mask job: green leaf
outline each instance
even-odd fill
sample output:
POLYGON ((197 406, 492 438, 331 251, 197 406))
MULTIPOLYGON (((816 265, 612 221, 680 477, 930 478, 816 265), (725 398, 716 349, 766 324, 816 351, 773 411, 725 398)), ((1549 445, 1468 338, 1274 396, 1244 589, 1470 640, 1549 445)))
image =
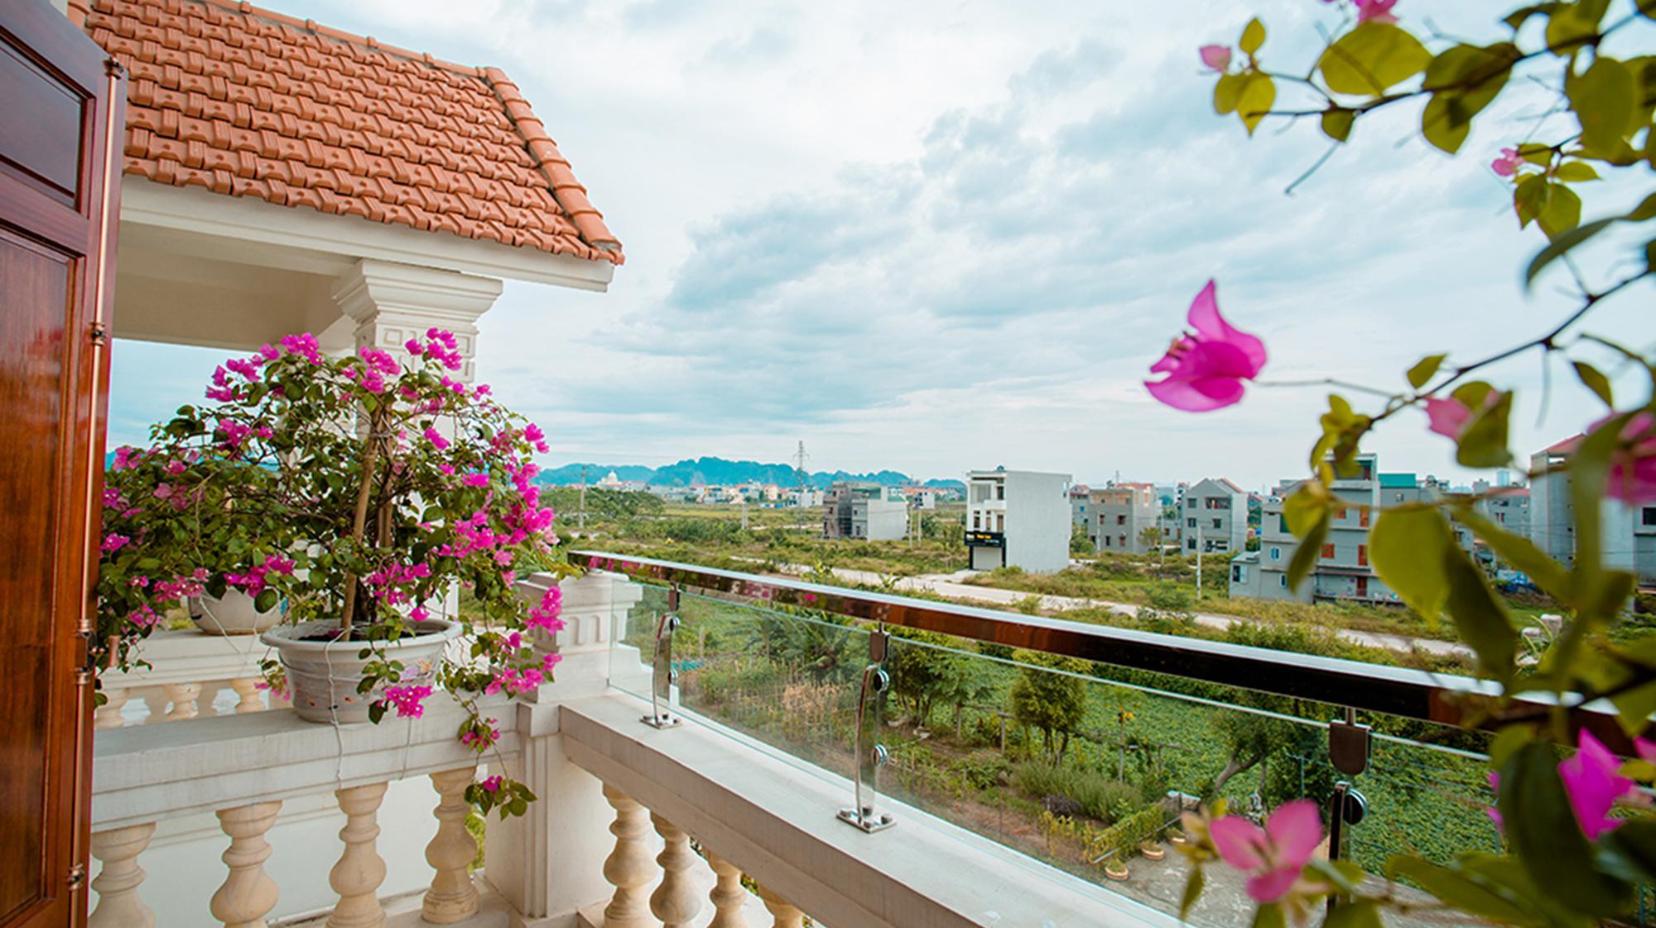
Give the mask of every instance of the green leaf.
POLYGON ((1569 573, 1563 566, 1547 555, 1527 537, 1508 532, 1469 507, 1463 507, 1456 512, 1456 519, 1464 524, 1500 558, 1514 568, 1522 571, 1542 590, 1563 602, 1569 594, 1569 573))
POLYGON ((1494 595, 1485 576, 1451 539, 1451 546, 1442 556, 1443 574, 1448 587, 1446 607, 1456 626, 1458 637, 1474 651, 1481 673, 1505 683, 1514 673, 1519 637, 1503 602, 1494 595))
POLYGON ((1504 887, 1463 871, 1457 866, 1442 866, 1412 857, 1393 856, 1387 863, 1388 875, 1409 879, 1439 900, 1464 912, 1505 924, 1527 925, 1537 923, 1537 919, 1514 901, 1504 887))
POLYGON ((1328 498, 1319 485, 1310 482, 1301 484, 1284 502, 1284 510, 1283 515, 1290 531, 1297 537, 1303 538, 1312 530, 1317 522, 1326 518, 1328 511, 1328 498))
POLYGON ((1601 919, 1623 911, 1631 899, 1627 886, 1594 870, 1590 846, 1580 829, 1557 772, 1557 762, 1549 743, 1533 742, 1519 749, 1502 769, 1499 807, 1504 821, 1507 841, 1535 886, 1569 908, 1601 919))
POLYGON ((1581 203, 1579 196, 1566 185, 1555 183, 1547 183, 1548 195, 1545 203, 1537 216, 1537 221, 1548 238, 1552 239, 1577 227, 1580 219, 1581 203))
POLYGON ((1324 921, 1323 928, 1385 928, 1380 917, 1377 902, 1369 899, 1361 899, 1337 904, 1324 921))
POLYGON ((1463 466, 1476 468, 1504 466, 1510 462, 1511 454, 1508 445, 1509 422, 1512 399, 1512 392, 1503 392, 1493 404, 1467 404, 1470 409, 1478 410, 1471 422, 1466 425, 1458 438, 1456 460, 1463 466))
POLYGON ((1545 207, 1553 185, 1548 184, 1543 174, 1530 174, 1519 181, 1514 190, 1514 204, 1522 229, 1537 218, 1545 207))
POLYGON ((1425 70, 1433 57, 1414 36, 1393 24, 1371 21, 1359 25, 1327 48, 1319 60, 1319 68, 1328 87, 1336 93, 1366 96, 1379 96, 1389 88, 1425 70))
POLYGON ((1608 377, 1591 364, 1583 361, 1573 361, 1572 366, 1579 380, 1607 406, 1613 408, 1614 403, 1612 386, 1608 377))
POLYGON ((1205 877, 1203 869, 1199 864, 1193 864, 1190 868, 1181 897, 1179 912, 1180 921, 1186 920, 1189 912, 1200 897, 1205 885, 1205 877))
POLYGON ((1443 566, 1445 554, 1455 549, 1453 531, 1441 512, 1434 508, 1396 508, 1381 511, 1370 532, 1369 543, 1370 561, 1379 577, 1416 612, 1430 623, 1436 622, 1449 595, 1448 582, 1443 566))
POLYGON ((1512 43, 1498 43, 1490 46, 1456 45, 1437 55, 1426 69, 1423 88, 1434 92, 1423 112, 1422 131, 1429 142, 1447 153, 1456 153, 1468 135, 1473 118, 1498 96, 1510 76, 1512 66, 1519 58, 1519 50, 1512 43))
POLYGON ((1598 172, 1588 163, 1581 161, 1568 161, 1558 167, 1554 174, 1556 180, 1573 183, 1591 181, 1600 179, 1598 172))
POLYGON ((1275 101, 1276 93, 1273 80, 1269 76, 1256 72, 1251 72, 1243 75, 1243 83, 1237 101, 1237 113, 1250 136, 1275 101))
POLYGON ((1257 17, 1249 21, 1240 35, 1238 46, 1241 51, 1251 56, 1255 54, 1264 43, 1266 36, 1266 29, 1257 17))
POLYGON ((1598 25, 1608 6, 1608 0, 1578 0, 1574 3, 1556 4, 1551 11, 1545 36, 1548 48, 1560 56, 1568 57, 1580 48, 1585 40, 1597 34, 1598 25))
POLYGON ((1327 509, 1321 511, 1318 519, 1302 537, 1290 561, 1287 576, 1290 588, 1297 590, 1300 584, 1311 571, 1320 555, 1320 550, 1329 528, 1327 509))
POLYGON ((1321 129, 1326 136, 1336 141, 1344 142, 1348 139, 1354 124, 1355 114, 1352 110, 1336 107, 1325 110, 1321 117, 1321 129))
POLYGON ((1635 103, 1634 76, 1623 63, 1611 58, 1599 56, 1588 70, 1581 75, 1565 79, 1565 90, 1582 129, 1581 142, 1589 151, 1607 154, 1619 151, 1631 126, 1635 103))
POLYGON ((1244 73, 1228 73, 1220 76, 1215 84, 1213 102, 1215 112, 1219 115, 1228 115, 1236 110, 1242 88, 1248 75, 1244 73))
POLYGON ((1418 390, 1434 377, 1446 358, 1447 354, 1435 354, 1424 357, 1407 371, 1407 379, 1412 388, 1418 390))
POLYGON ((1656 821, 1645 818, 1624 823, 1602 839, 1600 843, 1600 867, 1630 882, 1656 883, 1656 821))
POLYGON ((1257 909, 1252 922, 1252 928, 1286 928, 1287 924, 1286 917, 1280 905, 1273 903, 1260 905, 1257 909))
POLYGON ((1595 236, 1618 221, 1616 216, 1579 225, 1549 240, 1549 244, 1532 259, 1526 271, 1525 278, 1526 287, 1531 285, 1542 270, 1552 262, 1595 236))
POLYGON ((1656 217, 1656 192, 1647 196, 1634 210, 1627 214, 1625 218, 1632 221, 1641 222, 1656 217))
POLYGON ((1579 443, 1568 459, 1568 481, 1575 522, 1575 551, 1571 585, 1571 600, 1580 610, 1586 604, 1597 599, 1597 587, 1603 583, 1601 509, 1607 487, 1610 460, 1619 443, 1619 435, 1629 416, 1622 415, 1608 419, 1579 443))
POLYGON ((255 598, 255 609, 261 612, 267 612, 275 608, 278 602, 279 598, 276 590, 267 588, 261 591, 255 598))

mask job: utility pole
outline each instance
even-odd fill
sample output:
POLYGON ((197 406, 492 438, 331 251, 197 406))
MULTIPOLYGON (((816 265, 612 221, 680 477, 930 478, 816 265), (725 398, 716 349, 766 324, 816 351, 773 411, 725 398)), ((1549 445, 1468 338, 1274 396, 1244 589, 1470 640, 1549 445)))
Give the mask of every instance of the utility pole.
POLYGON ((1198 518, 1197 535, 1196 590, 1196 596, 1198 600, 1202 597, 1203 579, 1202 569, 1203 559, 1203 550, 1205 546, 1203 527, 1198 518))
POLYGON ((584 532, 585 522, 587 479, 587 467, 583 464, 580 471, 580 486, 578 520, 578 526, 580 530, 584 532))
POLYGON ((797 499, 796 510, 796 528, 802 530, 807 486, 807 474, 805 468, 808 457, 803 440, 799 440, 794 458, 799 495, 797 499))

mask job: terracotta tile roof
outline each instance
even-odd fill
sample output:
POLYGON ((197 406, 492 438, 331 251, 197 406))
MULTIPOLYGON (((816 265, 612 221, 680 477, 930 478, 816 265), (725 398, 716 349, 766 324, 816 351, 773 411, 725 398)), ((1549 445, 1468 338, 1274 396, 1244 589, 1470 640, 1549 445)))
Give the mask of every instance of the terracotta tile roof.
POLYGON ((125 171, 159 182, 311 209, 620 264, 624 254, 556 146, 515 85, 499 69, 465 67, 229 0, 76 0, 86 32, 130 69, 125 171))

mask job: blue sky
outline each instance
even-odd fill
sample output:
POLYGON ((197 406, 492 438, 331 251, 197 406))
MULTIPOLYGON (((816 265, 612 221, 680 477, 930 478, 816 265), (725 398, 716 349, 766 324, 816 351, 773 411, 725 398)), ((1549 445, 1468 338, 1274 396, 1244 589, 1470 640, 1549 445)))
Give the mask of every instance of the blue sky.
MULTIPOLYGON (((1205 280, 1215 276, 1226 315, 1268 342, 1271 380, 1333 376, 1391 387, 1420 355, 1445 350, 1469 357, 1542 331, 1570 302, 1555 279, 1526 294, 1518 277, 1539 236, 1514 228, 1508 189, 1486 169, 1494 151, 1533 130, 1546 98, 1525 89, 1491 109, 1455 160, 1429 149, 1413 131, 1419 112, 1402 106, 1359 124, 1352 143, 1290 197, 1282 190, 1324 151, 1315 127, 1265 125, 1254 139, 1212 113, 1196 45, 1233 42, 1252 9, 1268 24, 1267 64, 1302 69, 1340 13, 1313 0, 1265 0, 1241 6, 1174 0, 1148 4, 645 2, 482 0, 266 0, 279 10, 451 59, 503 67, 523 89, 628 250, 610 293, 597 295, 513 282, 483 321, 478 371, 509 402, 546 426, 555 446, 549 459, 658 464, 699 453, 783 461, 803 439, 818 470, 894 468, 933 477, 994 465, 1070 472, 1080 479, 1189 480, 1220 473, 1255 488, 1301 472, 1322 391, 1256 388, 1240 407, 1198 417, 1158 407, 1139 386, 1205 280)), ((219 353, 122 342, 116 355, 112 441, 133 441, 178 403, 193 400, 219 353)), ((1515 449, 1524 454, 1578 428, 1595 413, 1560 367, 1544 419, 1533 388, 1515 413, 1515 449)), ((1448 444, 1405 416, 1373 443, 1384 468, 1455 475, 1448 444)), ((1493 39, 1502 2, 1402 0, 1398 13, 1452 35, 1493 39)), ((1596 314, 1591 329, 1650 348, 1649 285, 1596 314)), ((1529 356, 1495 373, 1502 385, 1536 387, 1542 365, 1529 356)), ((1609 188, 1583 191, 1588 218, 1621 202, 1609 188)), ((1620 266, 1611 248, 1585 268, 1596 280, 1620 266)))

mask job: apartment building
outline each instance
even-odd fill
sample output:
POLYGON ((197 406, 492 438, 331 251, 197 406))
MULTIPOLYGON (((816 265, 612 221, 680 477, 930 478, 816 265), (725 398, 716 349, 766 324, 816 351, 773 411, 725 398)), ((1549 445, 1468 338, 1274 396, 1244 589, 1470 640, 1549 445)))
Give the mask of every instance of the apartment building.
POLYGON ((908 503, 900 494, 885 485, 841 482, 832 485, 826 494, 823 506, 823 535, 824 539, 897 540, 905 537, 908 526, 908 503))
POLYGON ((1183 550, 1189 555, 1201 550, 1208 553, 1242 552, 1245 548, 1247 536, 1247 493, 1226 478, 1207 478, 1185 489, 1181 510, 1183 523, 1183 550))
MULTIPOLYGON (((1573 563, 1575 550, 1574 509, 1568 472, 1562 469, 1582 435, 1555 444, 1532 455, 1529 468, 1536 476, 1531 481, 1528 510, 1530 539, 1547 554, 1567 565, 1573 563)), ((1601 544, 1604 558, 1609 566, 1635 573, 1641 587, 1656 586, 1656 505, 1631 506, 1608 498, 1600 501, 1601 544)))
MULTIPOLYGON (((1158 529, 1162 508, 1154 488, 1148 483, 1123 482, 1096 489, 1087 489, 1079 506, 1083 516, 1077 523, 1084 525, 1089 539, 1096 551, 1140 554, 1156 550, 1144 537, 1147 529, 1158 529)), ((1072 512, 1076 509, 1076 497, 1072 492, 1072 512)))
POLYGON ((967 473, 967 504, 965 538, 971 569, 988 570, 1003 566, 1015 566, 1031 572, 1052 572, 1067 567, 1073 519, 1070 495, 1072 475, 999 469, 967 473))

